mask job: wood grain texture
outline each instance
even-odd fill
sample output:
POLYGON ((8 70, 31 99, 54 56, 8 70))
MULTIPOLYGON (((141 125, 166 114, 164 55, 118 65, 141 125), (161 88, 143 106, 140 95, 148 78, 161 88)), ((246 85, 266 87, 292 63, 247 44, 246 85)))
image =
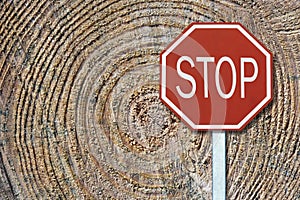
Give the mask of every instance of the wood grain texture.
POLYGON ((299 102, 300 38, 300 0, 276 1, 209 1, 175 0, 170 1, 144 0, 97 1, 93 0, 29 1, 1 0, 0 7, 0 199, 211 199, 211 133, 192 132, 159 101, 159 54, 192 21, 240 22, 272 51, 274 59, 274 100, 240 133, 228 133, 227 144, 227 184, 228 199, 300 199, 300 106, 299 102))

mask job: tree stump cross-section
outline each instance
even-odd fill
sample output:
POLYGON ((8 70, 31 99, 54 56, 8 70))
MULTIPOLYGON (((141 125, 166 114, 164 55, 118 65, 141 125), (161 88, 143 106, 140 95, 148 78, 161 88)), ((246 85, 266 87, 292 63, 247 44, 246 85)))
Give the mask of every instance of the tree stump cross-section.
POLYGON ((40 0, 27 1, 1 0, 0 5, 0 193, 0 199, 212 199, 212 141, 210 132, 198 132, 189 130, 159 99, 159 53, 192 22, 240 22, 273 53, 273 79, 274 97, 272 103, 263 110, 242 132, 227 132, 227 199, 300 199, 300 100, 299 96, 300 36, 300 0, 278 1, 203 1, 189 0, 157 1, 153 0, 121 1, 64 0, 60 1, 40 0))

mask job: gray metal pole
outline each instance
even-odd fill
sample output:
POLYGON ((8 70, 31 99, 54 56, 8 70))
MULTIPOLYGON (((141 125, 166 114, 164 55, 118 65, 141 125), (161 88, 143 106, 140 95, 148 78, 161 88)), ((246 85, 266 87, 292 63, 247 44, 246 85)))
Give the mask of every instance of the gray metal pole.
POLYGON ((226 200, 226 135, 225 131, 213 131, 212 134, 212 161, 213 175, 213 179, 212 188, 213 192, 212 196, 213 196, 212 200, 226 200))

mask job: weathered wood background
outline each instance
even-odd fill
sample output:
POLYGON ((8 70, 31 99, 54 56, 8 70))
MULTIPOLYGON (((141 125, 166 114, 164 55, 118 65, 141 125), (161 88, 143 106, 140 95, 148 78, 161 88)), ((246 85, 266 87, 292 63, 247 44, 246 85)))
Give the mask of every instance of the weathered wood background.
POLYGON ((185 0, 160 1, 156 0, 118 0, 114 1, 76 0, 47 1, 1 0, 0 7, 0 199, 204 199, 211 199, 212 184, 211 169, 211 134, 202 132, 191 132, 159 101, 159 53, 192 21, 240 22, 271 50, 274 56, 274 101, 240 133, 229 133, 227 143, 228 158, 227 193, 229 199, 300 199, 300 116, 299 91, 300 49, 300 0, 254 1, 207 1, 185 0))

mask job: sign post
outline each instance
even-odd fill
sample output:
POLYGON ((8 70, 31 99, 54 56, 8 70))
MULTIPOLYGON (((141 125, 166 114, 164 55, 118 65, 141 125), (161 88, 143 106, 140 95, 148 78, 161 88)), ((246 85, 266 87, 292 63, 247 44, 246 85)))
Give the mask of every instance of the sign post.
POLYGON ((233 130, 238 131, 243 129, 272 99, 272 56, 269 50, 265 47, 250 33, 240 23, 191 23, 160 55, 161 68, 160 91, 160 98, 164 104, 170 108, 186 125, 195 130, 212 130, 213 154, 213 199, 221 200, 226 198, 226 139, 225 130, 233 130))
POLYGON ((213 196, 212 200, 221 200, 226 199, 226 135, 225 131, 213 131, 212 134, 212 164, 213 170, 212 168, 213 173, 213 177, 212 186, 213 192, 212 196, 213 196))

